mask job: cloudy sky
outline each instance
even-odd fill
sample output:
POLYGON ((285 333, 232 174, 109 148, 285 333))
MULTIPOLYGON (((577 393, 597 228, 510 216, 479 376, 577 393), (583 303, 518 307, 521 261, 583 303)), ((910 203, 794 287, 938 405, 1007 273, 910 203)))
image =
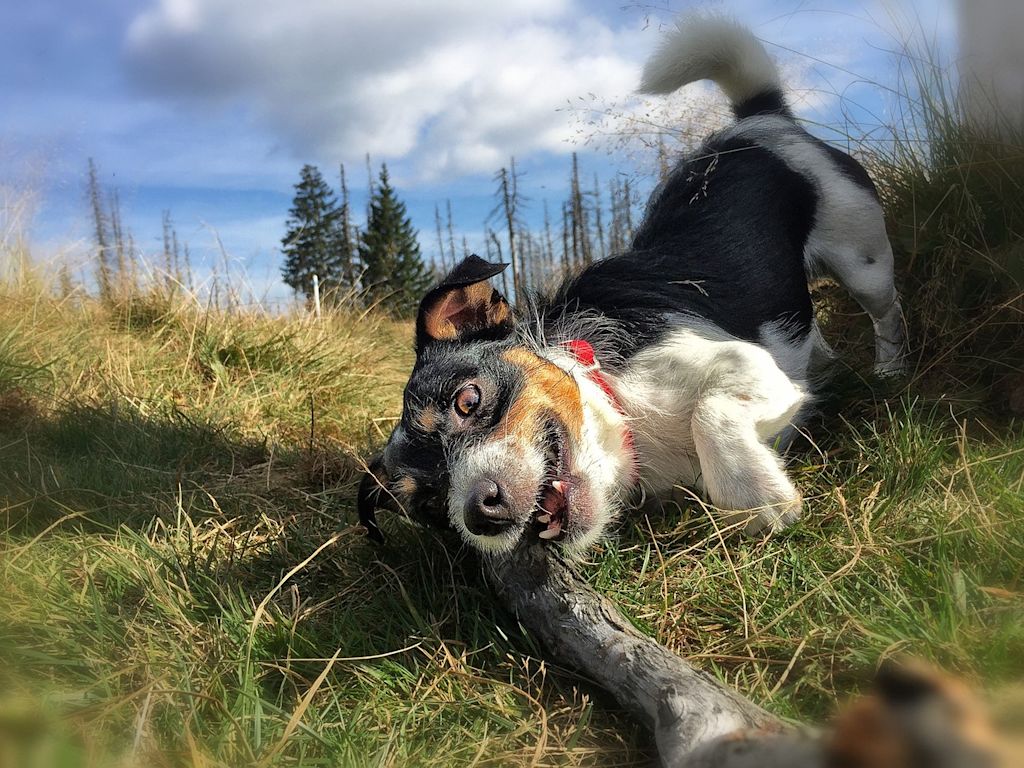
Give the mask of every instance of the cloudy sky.
MULTIPOLYGON (((425 256, 433 255, 434 206, 452 200, 457 230, 478 248, 485 218, 492 207, 493 173, 515 155, 536 221, 547 198, 556 209, 564 195, 570 152, 578 151, 587 177, 629 174, 646 189, 651 163, 636 141, 623 145, 614 138, 641 125, 679 119, 696 129, 722 120, 722 104, 710 88, 694 86, 668 102, 642 102, 633 93, 643 61, 674 14, 696 7, 724 10, 750 24, 782 66, 798 111, 821 136, 836 137, 829 127, 867 129, 886 122, 896 75, 891 52, 908 17, 905 2, 815 2, 808 0, 643 3, 626 0, 288 0, 36 0, 32 3, 5 3, 0 18, 0 185, 5 200, 31 201, 27 230, 38 259, 86 262, 90 225, 83 187, 87 158, 95 158, 104 185, 120 194, 127 224, 143 252, 159 251, 161 211, 170 209, 181 237, 188 241, 201 275, 221 260, 215 238, 222 240, 234 270, 245 274, 257 294, 279 299, 287 294, 277 277, 278 247, 298 170, 305 163, 317 164, 332 183, 343 161, 359 209, 367 187, 366 153, 375 167, 385 160, 420 232, 425 256)), ((945 46, 955 35, 951 3, 919 1, 914 21, 945 46)))

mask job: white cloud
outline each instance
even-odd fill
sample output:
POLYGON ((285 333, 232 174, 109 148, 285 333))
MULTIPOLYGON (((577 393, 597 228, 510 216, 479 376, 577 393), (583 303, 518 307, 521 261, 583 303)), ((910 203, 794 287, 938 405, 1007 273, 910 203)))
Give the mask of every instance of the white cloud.
MULTIPOLYGON (((367 151, 377 159, 402 159, 419 181, 440 181, 500 167, 512 155, 523 157, 539 151, 567 153, 591 133, 635 133, 647 117, 663 125, 684 114, 697 134, 728 120, 728 111, 709 87, 690 88, 669 100, 642 101, 632 96, 643 60, 656 42, 657 24, 645 29, 636 14, 622 14, 623 27, 614 27, 565 0, 506 0, 500 3, 475 0, 380 0, 364 3, 329 0, 248 0, 160 0, 155 8, 138 16, 127 30, 125 52, 134 80, 150 95, 179 102, 200 111, 232 108, 256 119, 292 158, 332 163, 338 160, 358 163, 367 151)), ((798 111, 812 111, 830 97, 806 90, 793 101, 798 111)), ((784 67, 790 86, 806 82, 807 67, 791 61, 784 67)))
POLYGON ((419 173, 431 177, 496 168, 510 153, 564 149, 573 127, 560 108, 570 99, 589 92, 626 94, 635 86, 640 64, 637 46, 599 21, 577 16, 567 0, 508 0, 499 4, 460 0, 386 0, 363 4, 317 0, 252 0, 243 4, 227 0, 165 0, 133 21, 126 36, 125 53, 133 79, 151 95, 175 99, 200 109, 243 103, 271 128, 293 155, 354 159, 366 152, 382 158, 417 156, 419 173))

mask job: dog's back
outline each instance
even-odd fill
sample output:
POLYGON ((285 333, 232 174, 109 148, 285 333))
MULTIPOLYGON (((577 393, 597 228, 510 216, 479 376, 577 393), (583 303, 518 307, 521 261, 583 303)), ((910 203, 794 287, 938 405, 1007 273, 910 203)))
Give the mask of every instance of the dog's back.
POLYGON ((593 265, 561 288, 551 305, 554 315, 573 309, 592 310, 616 320, 626 328, 631 343, 618 351, 626 358, 656 341, 678 321, 703 320, 740 339, 771 346, 780 342, 802 348, 815 327, 807 282, 810 275, 831 275, 848 288, 873 318, 878 348, 875 362, 881 372, 895 372, 903 365, 903 322, 892 280, 892 255, 877 194, 868 174, 856 160, 812 136, 796 123, 786 103, 777 69, 761 45, 746 28, 719 17, 694 17, 683 21, 645 65, 641 91, 666 94, 698 79, 713 79, 729 97, 738 122, 717 133, 677 165, 652 196, 629 252, 593 265))
MULTIPOLYGON (((844 286, 869 314, 875 327, 876 371, 883 375, 902 372, 906 353, 903 315, 893 282, 893 258, 877 193, 868 173, 854 158, 810 135, 794 119, 785 99, 778 71, 762 45, 749 30, 725 18, 695 16, 682 20, 645 65, 640 91, 666 94, 702 78, 714 80, 729 98, 738 122, 710 138, 703 151, 723 159, 731 146, 754 146, 784 165, 788 172, 781 173, 757 151, 746 156, 761 172, 751 171, 766 187, 760 194, 779 198, 778 206, 789 208, 810 189, 813 204, 809 222, 799 217, 781 217, 782 225, 792 238, 804 237, 800 249, 806 276, 828 275, 844 286)), ((797 292, 789 289, 794 271, 774 237, 754 249, 784 278, 768 290, 785 297, 784 301, 797 302, 797 292)), ((776 300, 767 302, 766 316, 783 310, 776 300)), ((749 244, 763 232, 750 226, 745 233, 749 244)), ((652 215, 666 190, 652 197, 652 215)), ((721 262, 723 275, 737 265, 721 262)), ((796 208, 806 215, 808 206, 797 203, 796 208)), ((655 231, 659 218, 651 218, 651 231, 655 231)), ((741 215, 731 223, 738 224, 746 219, 741 215)))

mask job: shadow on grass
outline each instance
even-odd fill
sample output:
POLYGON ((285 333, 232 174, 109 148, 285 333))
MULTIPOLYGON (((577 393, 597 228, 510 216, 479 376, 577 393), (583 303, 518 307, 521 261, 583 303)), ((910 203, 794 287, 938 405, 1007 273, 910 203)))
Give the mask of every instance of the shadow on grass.
POLYGON ((229 428, 194 421, 178 411, 148 417, 129 407, 75 407, 44 417, 27 398, 9 396, 0 430, 0 490, 6 509, 5 546, 20 556, 20 608, 9 608, 0 637, 1 678, 14 690, 47 679, 63 688, 87 691, 90 702, 109 702, 101 730, 130 732, 137 712, 131 697, 146 688, 200 692, 204 698, 182 699, 162 713, 157 738, 164 749, 181 749, 181 735, 193 723, 204 723, 201 741, 211 746, 238 722, 250 729, 249 746, 255 754, 280 730, 335 651, 339 655, 324 689, 328 703, 306 716, 315 731, 317 717, 328 719, 318 735, 299 731, 292 739, 347 765, 347 754, 372 755, 396 738, 387 728, 408 729, 397 743, 412 763, 436 749, 449 750, 452 765, 472 758, 483 732, 508 744, 532 745, 537 735, 521 732, 521 722, 550 720, 566 750, 597 743, 630 762, 651 757, 647 735, 616 711, 610 697, 549 665, 541 668, 542 651, 496 603, 480 575, 478 562, 446 534, 425 531, 389 515, 383 522, 389 540, 382 547, 371 544, 357 525, 353 506, 359 463, 324 445, 281 447, 237 434, 229 428), (35 606, 33 589, 47 602, 35 606), (329 711, 346 713, 331 721, 329 711))

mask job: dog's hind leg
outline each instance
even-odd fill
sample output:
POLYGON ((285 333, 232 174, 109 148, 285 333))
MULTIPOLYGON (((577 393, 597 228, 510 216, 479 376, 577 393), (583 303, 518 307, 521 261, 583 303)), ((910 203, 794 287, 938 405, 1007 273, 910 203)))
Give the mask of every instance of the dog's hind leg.
POLYGON ((904 317, 900 301, 893 280, 893 257, 889 241, 885 240, 872 250, 861 250, 848 247, 833 249, 824 254, 819 252, 818 260, 826 265, 830 274, 845 288, 868 314, 873 322, 875 350, 875 372, 881 376, 899 375, 905 371, 907 348, 904 317))
POLYGON ((874 369, 878 375, 896 375, 904 373, 907 351, 904 316, 894 281, 894 261, 891 246, 886 234, 882 211, 875 197, 866 190, 845 180, 835 185, 835 190, 823 199, 823 207, 807 244, 808 263, 812 272, 823 271, 837 280, 869 315, 874 327, 875 359, 874 369))

